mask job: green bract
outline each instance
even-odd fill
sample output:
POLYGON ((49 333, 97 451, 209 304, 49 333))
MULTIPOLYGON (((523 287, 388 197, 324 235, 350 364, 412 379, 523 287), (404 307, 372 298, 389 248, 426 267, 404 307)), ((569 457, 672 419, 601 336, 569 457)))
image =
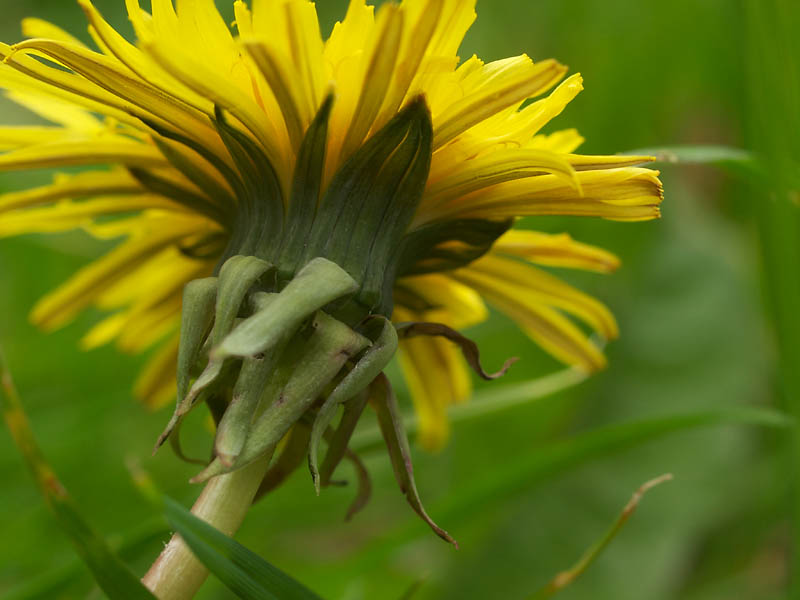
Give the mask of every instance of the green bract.
MULTIPOLYGON (((208 404, 217 423, 213 461, 192 481, 202 481, 238 469, 258 460, 271 460, 281 440, 290 433, 283 451, 264 480, 264 489, 277 485, 306 455, 316 490, 330 483, 333 471, 345 456, 357 460, 347 446, 368 399, 376 409, 400 485, 412 506, 445 540, 454 541, 430 520, 421 505, 413 480, 407 440, 383 371, 398 349, 398 333, 390 320, 396 276, 462 265, 479 257, 510 224, 466 221, 423 227, 410 236, 407 231, 424 191, 430 166, 433 134, 429 112, 422 97, 412 102, 356 152, 335 175, 320 199, 331 97, 327 98, 310 126, 300 149, 287 212, 276 177, 265 155, 217 111, 215 125, 244 178, 238 188, 239 210, 215 276, 192 281, 185 287, 178 364, 178 405, 157 446, 169 438, 180 457, 179 427, 186 414, 201 400, 208 404), (459 241, 457 248, 436 252, 437 244, 459 241), (323 438, 329 445, 320 467, 318 455, 323 438), (332 427, 341 406, 343 414, 336 428, 332 427)), ((475 345, 442 324, 404 324, 401 336, 444 335, 461 346, 469 363, 488 378, 478 364, 475 345)), ((362 505, 369 494, 369 483, 363 483, 351 512, 362 505)))

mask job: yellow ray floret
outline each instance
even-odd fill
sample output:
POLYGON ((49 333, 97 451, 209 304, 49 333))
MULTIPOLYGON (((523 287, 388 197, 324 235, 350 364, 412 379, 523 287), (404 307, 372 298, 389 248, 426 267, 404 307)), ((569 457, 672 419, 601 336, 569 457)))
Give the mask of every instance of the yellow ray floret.
MULTIPOLYGON (((557 359, 591 372, 606 366, 598 339, 611 340, 619 333, 611 312, 601 303, 545 271, 552 267, 610 273, 620 265, 614 254, 560 235, 510 229, 520 216, 563 215, 630 221, 658 218, 663 194, 658 172, 645 168, 649 156, 589 156, 576 153, 584 138, 574 129, 553 130, 549 125, 583 89, 583 78, 555 60, 520 55, 490 62, 459 52, 463 37, 476 18, 475 0, 407 0, 383 3, 377 10, 362 0, 350 0, 347 13, 324 40, 313 1, 305 0, 235 0, 235 26, 225 23, 213 0, 151 0, 149 13, 138 0, 124 0, 137 39, 128 41, 105 20, 90 0, 77 0, 88 20, 92 46, 52 24, 34 18, 23 21, 24 41, 0 45, 0 84, 9 98, 47 122, 0 127, 0 171, 93 167, 85 172, 56 175, 52 184, 0 194, 0 236, 78 229, 119 243, 108 255, 86 266, 36 305, 31 318, 45 330, 63 326, 89 305, 109 313, 82 340, 85 348, 113 342, 127 352, 140 352, 164 339, 135 388, 151 407, 159 405, 173 393, 182 287, 189 281, 214 274, 221 261, 244 248, 256 255, 263 244, 281 236, 299 205, 309 212, 308 231, 317 215, 338 209, 325 204, 339 177, 401 117, 413 113, 420 120, 366 179, 387 177, 408 163, 421 172, 418 201, 403 222, 396 250, 412 257, 392 271, 393 305, 379 310, 397 321, 434 321, 455 328, 469 327, 488 318, 486 303, 508 314, 533 339, 557 359), (403 162, 409 147, 420 154, 403 162)), ((467 398, 472 387, 457 346, 443 338, 404 339, 401 360, 421 423, 421 443, 438 448, 447 437, 446 408, 467 398)), ((382 207, 397 190, 374 188, 361 208, 341 212, 357 222, 336 225, 373 252, 357 227, 368 213, 401 218, 382 207)), ((301 260, 276 254, 269 260, 301 260)))

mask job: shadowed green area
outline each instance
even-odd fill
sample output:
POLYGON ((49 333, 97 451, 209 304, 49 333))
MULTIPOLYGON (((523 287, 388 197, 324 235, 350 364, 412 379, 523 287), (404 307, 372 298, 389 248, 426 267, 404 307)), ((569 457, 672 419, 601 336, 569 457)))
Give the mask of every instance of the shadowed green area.
MULTIPOLYGON (((741 171, 666 164, 663 177, 667 194, 661 222, 634 224, 560 218, 527 219, 524 225, 547 231, 569 231, 576 239, 604 246, 620 256, 624 267, 612 276, 566 273, 562 275, 608 303, 620 320, 621 338, 607 347, 610 369, 573 389, 456 424, 450 445, 435 457, 413 448, 417 486, 431 516, 458 539, 461 550, 455 551, 420 524, 397 489, 384 451, 364 456, 375 486, 372 501, 350 524, 342 521, 355 492, 355 475, 347 465, 340 472, 352 485, 326 488, 318 498, 304 469, 253 509, 237 539, 324 598, 346 600, 397 599, 421 580, 415 600, 525 598, 575 562, 606 530, 640 483, 669 471, 676 479, 651 493, 613 543, 581 577, 557 597, 567 600, 597 599, 766 600, 785 597, 791 543, 789 482, 793 479, 780 432, 736 424, 676 432, 548 475, 520 472, 538 453, 563 447, 572 436, 621 423, 643 423, 660 416, 751 406, 778 406, 778 347, 762 297, 763 279, 756 223, 769 240, 771 226, 787 235, 784 212, 759 218, 769 193, 743 182, 741 171), (513 471, 522 483, 491 490, 484 486, 513 471)), ((748 148, 746 123, 766 132, 761 144, 788 154, 773 141, 790 126, 781 117, 779 74, 762 74, 758 122, 751 120, 748 51, 765 33, 750 20, 761 17, 728 0, 644 2, 635 0, 483 0, 461 53, 491 60, 525 52, 535 59, 555 57, 584 75, 586 89, 550 127, 577 127, 587 140, 582 152, 603 153, 701 143, 748 148)), ((100 314, 87 314, 57 333, 44 335, 28 324, 27 313, 36 300, 104 249, 104 245, 77 234, 0 240, 0 337, 41 448, 95 530, 104 532, 138 574, 143 573, 166 539, 159 510, 138 489, 127 465, 133 460, 146 470, 161 491, 188 504, 200 490, 186 482, 197 470, 177 460, 166 448, 151 459, 150 451, 171 410, 152 415, 136 404, 130 390, 144 358, 123 356, 110 347, 83 353, 76 342, 100 314)), ((6 431, 0 434, 0 597, 29 598, 38 586, 44 598, 84 598, 93 585, 40 497, 6 431)), ((521 358, 502 381, 475 384, 482 396, 561 368, 516 330, 510 321, 498 315, 469 332, 479 343, 488 368, 498 368, 510 354, 521 358)), ((18 21, 27 15, 49 19, 88 40, 82 11, 69 0, 0 0, 0 40, 11 43, 20 40, 18 21)), ((191 415, 183 433, 191 455, 202 455, 210 442, 199 415, 191 415)), ((95 5, 126 35, 131 34, 121 0, 96 0, 95 5)), ((44 180, 46 173, 0 175, 0 192, 44 180)), ((346 5, 343 0, 318 0, 325 34, 346 5)), ((11 124, 29 119, 23 110, 2 102, 0 120, 11 124)), ((232 597, 218 581, 210 580, 200 595, 207 599, 232 597)), ((401 406, 411 408, 401 387, 401 406)), ((366 437, 375 424, 362 424, 366 437)))

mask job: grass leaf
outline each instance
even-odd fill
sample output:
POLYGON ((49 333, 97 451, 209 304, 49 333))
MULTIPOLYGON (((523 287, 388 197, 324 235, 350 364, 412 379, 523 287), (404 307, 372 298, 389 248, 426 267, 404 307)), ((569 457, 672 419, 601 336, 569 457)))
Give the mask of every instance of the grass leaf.
POLYGON ((20 399, 0 349, 0 409, 15 443, 20 450, 42 493, 48 506, 68 536, 86 565, 91 570, 97 583, 111 600, 151 600, 155 597, 145 588, 138 578, 114 553, 103 539, 95 533, 82 517, 76 505, 46 460, 35 439, 20 399))
POLYGON ((166 498, 166 513, 168 521, 181 536, 200 561, 239 597, 245 600, 322 600, 317 595, 248 549, 192 514, 177 502, 166 498))
POLYGON ((590 547, 578 561, 577 563, 567 570, 559 573, 550 581, 533 595, 529 600, 545 600, 551 597, 569 585, 582 574, 594 562, 613 540, 634 513, 645 493, 654 487, 672 479, 672 474, 666 474, 646 482, 636 490, 615 521, 602 538, 590 547))
POLYGON ((436 513, 443 519, 458 520, 483 510, 498 498, 507 498, 540 482, 588 462, 656 439, 671 433, 704 427, 739 424, 779 428, 789 428, 795 425, 794 419, 776 410, 751 407, 739 407, 727 409, 680 414, 605 426, 544 445, 533 446, 519 454, 514 461, 498 465, 496 469, 461 489, 457 495, 446 501, 447 506, 436 508, 436 513))
POLYGON ((677 145, 663 147, 639 149, 633 150, 624 154, 654 156, 657 163, 676 164, 691 164, 710 165, 725 168, 746 176, 764 178, 765 174, 763 167, 754 154, 748 150, 718 145, 677 145))

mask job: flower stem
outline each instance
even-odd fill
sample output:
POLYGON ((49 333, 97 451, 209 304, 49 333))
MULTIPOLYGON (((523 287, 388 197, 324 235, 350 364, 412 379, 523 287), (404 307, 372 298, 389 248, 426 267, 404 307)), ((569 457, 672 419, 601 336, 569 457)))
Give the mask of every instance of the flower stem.
MULTIPOLYGON (((231 473, 215 477, 209 481, 191 510, 193 514, 207 522, 227 535, 233 535, 243 521, 269 465, 269 457, 265 457, 231 473)), ((208 574, 206 567, 196 558, 181 537, 176 532, 141 581, 161 600, 187 600, 192 598, 205 580, 208 574)))

